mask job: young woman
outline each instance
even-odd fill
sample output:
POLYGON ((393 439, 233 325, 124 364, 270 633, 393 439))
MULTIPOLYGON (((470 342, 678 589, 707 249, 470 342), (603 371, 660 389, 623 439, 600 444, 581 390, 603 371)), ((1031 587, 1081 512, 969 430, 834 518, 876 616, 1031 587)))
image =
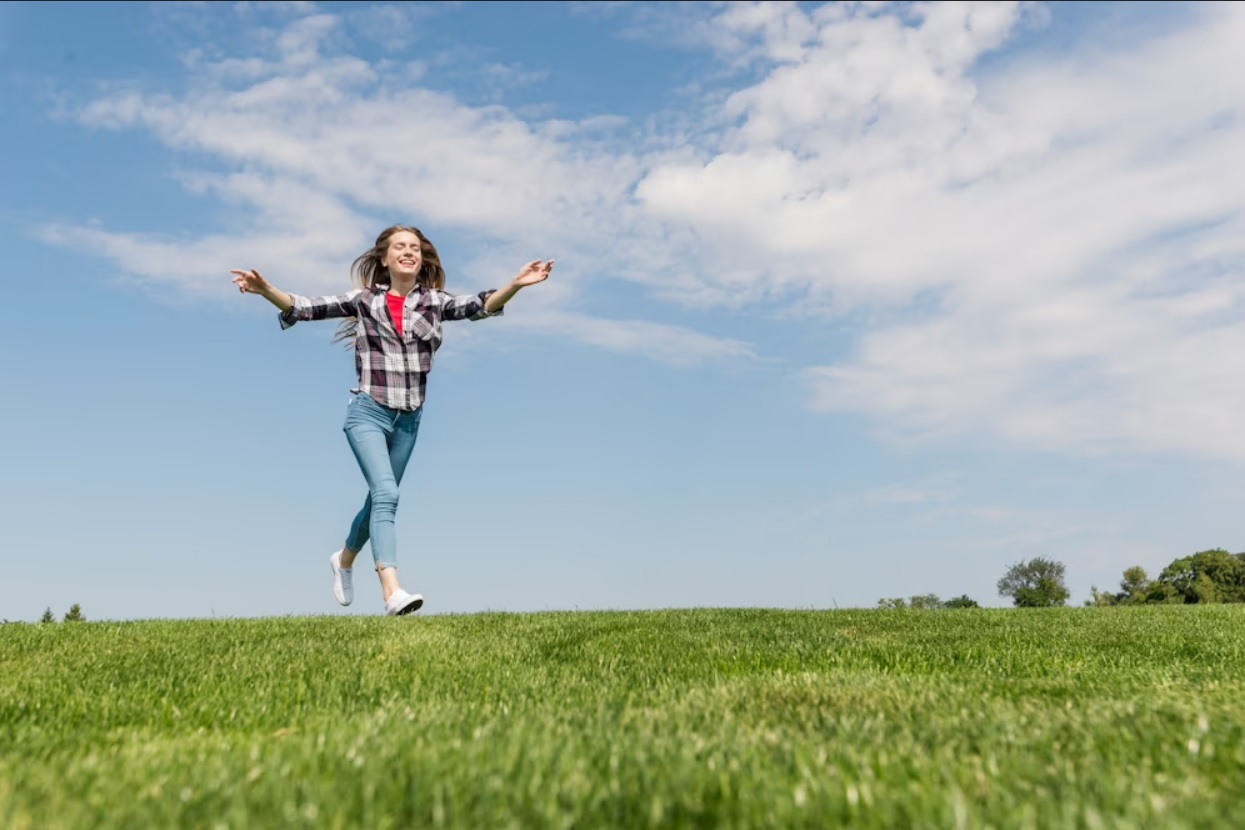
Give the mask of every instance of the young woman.
POLYGON ((281 291, 265 280, 257 270, 232 270, 233 282, 241 292, 261 295, 280 310, 279 321, 283 330, 300 321, 345 318, 335 339, 353 339, 359 384, 349 405, 343 429, 368 485, 368 496, 352 523, 343 548, 330 556, 334 595, 340 604, 349 605, 353 600, 352 565, 361 548, 370 540, 388 615, 405 615, 422 607, 423 596, 403 590, 397 576, 395 519, 399 485, 417 437, 428 374, 442 339, 442 321, 477 320, 502 314, 503 307, 520 289, 546 281, 555 262, 530 261, 504 289, 465 295, 451 295, 444 290, 446 276, 435 248, 417 227, 395 226, 382 231, 372 248, 354 260, 351 274, 359 287, 343 295, 309 298, 281 291))

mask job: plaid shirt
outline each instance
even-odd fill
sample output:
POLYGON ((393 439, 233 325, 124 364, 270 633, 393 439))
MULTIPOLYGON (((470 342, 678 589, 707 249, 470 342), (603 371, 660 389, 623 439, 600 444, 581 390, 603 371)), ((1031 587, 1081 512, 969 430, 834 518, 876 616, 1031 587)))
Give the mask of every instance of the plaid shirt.
POLYGON ((355 340, 355 362, 360 386, 350 391, 366 393, 378 402, 393 409, 414 411, 424 403, 427 374, 431 371, 434 355, 442 341, 442 320, 476 320, 503 314, 504 308, 490 315, 485 309, 485 303, 494 290, 465 295, 452 295, 442 290, 429 290, 418 285, 405 299, 402 332, 398 331, 386 301, 387 288, 356 289, 342 295, 308 298, 292 294, 293 307, 278 316, 283 330, 298 322, 353 317, 359 319, 355 340))

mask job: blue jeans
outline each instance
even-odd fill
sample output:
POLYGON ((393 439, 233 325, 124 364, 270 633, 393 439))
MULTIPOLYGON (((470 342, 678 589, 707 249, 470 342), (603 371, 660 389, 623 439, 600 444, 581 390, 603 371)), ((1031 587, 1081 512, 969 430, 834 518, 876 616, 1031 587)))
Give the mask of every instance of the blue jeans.
POLYGON ((422 410, 406 411, 391 409, 379 403, 366 393, 360 392, 349 404, 343 429, 368 485, 368 495, 362 508, 353 520, 345 546, 356 553, 371 539, 374 560, 378 568, 396 567, 397 555, 395 519, 399 496, 398 488, 416 441, 422 410))

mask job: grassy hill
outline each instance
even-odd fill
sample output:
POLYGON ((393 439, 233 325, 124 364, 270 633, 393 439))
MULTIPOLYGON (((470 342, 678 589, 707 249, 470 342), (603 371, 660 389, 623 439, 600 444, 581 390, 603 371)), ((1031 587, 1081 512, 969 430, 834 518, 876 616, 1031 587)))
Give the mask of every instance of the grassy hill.
POLYGON ((7 828, 287 828, 532 827, 1179 828, 1245 826, 1245 606, 923 611, 710 610, 504 614, 402 618, 331 617, 0 625, 0 826, 7 828))

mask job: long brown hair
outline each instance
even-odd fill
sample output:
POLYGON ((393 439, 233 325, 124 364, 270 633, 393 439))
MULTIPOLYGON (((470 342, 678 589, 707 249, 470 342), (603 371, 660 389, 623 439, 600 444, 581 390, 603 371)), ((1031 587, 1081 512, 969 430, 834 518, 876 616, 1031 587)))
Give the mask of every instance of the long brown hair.
MULTIPOLYGON (((387 287, 391 286, 391 277, 384 263, 390 239, 397 232, 406 231, 416 235, 420 242, 422 265, 416 279, 417 285, 429 290, 445 289, 445 273, 436 248, 417 227, 404 225, 394 225, 381 232, 374 243, 373 247, 356 258, 351 267, 352 280, 360 289, 387 287)), ((354 316, 343 321, 333 340, 352 340, 357 332, 358 320, 354 316)))

